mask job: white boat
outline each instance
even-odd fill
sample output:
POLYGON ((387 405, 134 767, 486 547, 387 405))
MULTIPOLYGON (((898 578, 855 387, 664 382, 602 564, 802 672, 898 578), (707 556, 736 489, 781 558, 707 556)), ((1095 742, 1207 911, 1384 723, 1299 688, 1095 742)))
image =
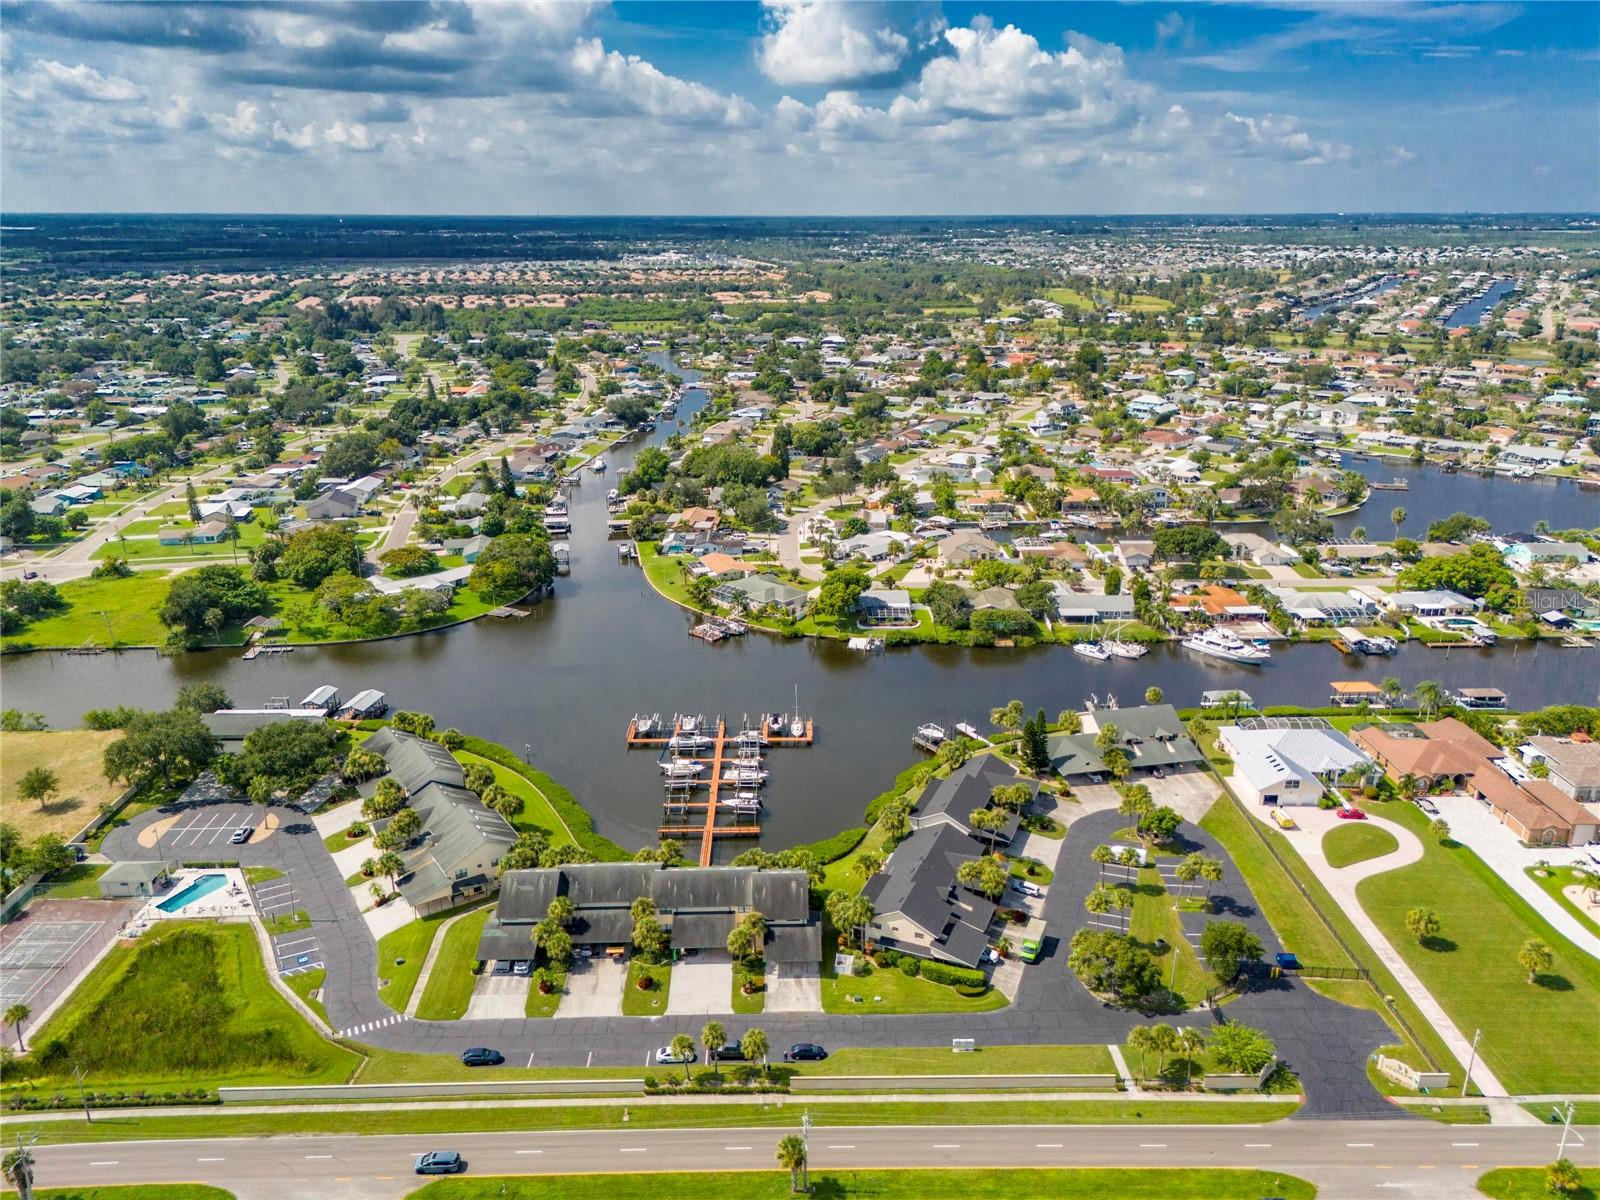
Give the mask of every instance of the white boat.
POLYGON ((759 753, 743 753, 729 760, 728 764, 735 768, 744 769, 759 769, 764 765, 759 753))
POLYGON ((766 736, 760 729, 744 728, 737 734, 735 740, 741 748, 766 746, 767 742, 766 736))
POLYGON ((595 473, 604 473, 608 467, 605 458, 597 458, 590 466, 591 471, 595 473))
POLYGON ((694 759, 679 757, 675 757, 659 764, 664 774, 669 778, 691 778, 701 773, 705 768, 705 764, 694 759))
POLYGON ((1270 649, 1253 643, 1246 642, 1223 629, 1211 628, 1183 639, 1181 644, 1185 648, 1204 655, 1243 664, 1258 665, 1270 660, 1270 649))
POLYGON ((768 772, 764 770, 746 768, 735 770, 725 770, 720 781, 725 784, 752 785, 761 784, 768 776, 768 772))
POLYGON ((570 573, 570 545, 562 540, 551 544, 552 555, 555 561, 557 574, 566 575, 570 573))
POLYGON ((680 716, 678 723, 678 730, 682 733, 687 734, 691 734, 699 732, 701 720, 700 716, 680 716))
POLYGON ((1098 642, 1076 642, 1071 646, 1075 654, 1097 661, 1108 661, 1112 654, 1098 642))
POLYGON ((1149 653, 1149 646, 1137 643, 1128 643, 1112 640, 1101 643, 1112 656, 1125 659, 1140 659, 1149 653))
POLYGON ((914 735, 916 739, 930 743, 937 744, 947 740, 948 735, 945 728, 935 723, 925 723, 918 726, 914 735))
POLYGON ((608 491, 607 498, 608 502, 613 502, 619 500, 619 492, 617 488, 613 488, 608 491))
POLYGON ((659 717, 655 715, 636 714, 633 719, 633 723, 635 736, 649 736, 655 732, 659 723, 659 717))
POLYGON ((794 738, 801 738, 805 736, 806 730, 806 723, 799 713, 798 708, 798 685, 795 685, 795 702, 793 715, 788 726, 789 735, 794 738))
POLYGON ((709 748, 713 743, 713 739, 704 735, 693 733, 678 733, 667 740, 668 748, 676 751, 681 750, 692 750, 709 748))
POLYGON ((741 790, 732 799, 723 799, 719 801, 719 807, 743 813, 756 813, 761 810, 762 804, 759 796, 754 793, 741 790))

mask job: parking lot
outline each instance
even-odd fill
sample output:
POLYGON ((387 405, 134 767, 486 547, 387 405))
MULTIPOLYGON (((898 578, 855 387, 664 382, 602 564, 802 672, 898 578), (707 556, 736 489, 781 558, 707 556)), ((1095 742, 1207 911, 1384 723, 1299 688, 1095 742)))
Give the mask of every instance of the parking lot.
POLYGON ((138 841, 144 848, 157 850, 163 854, 184 854, 208 847, 232 844, 231 839, 242 826, 249 825, 254 831, 249 840, 252 845, 264 840, 276 829, 277 818, 252 805, 226 804, 196 808, 158 820, 140 831, 138 841))
MULTIPOLYGON (((272 937, 271 943, 279 975, 284 977, 324 967, 323 957, 314 928, 301 928, 272 937)), ((256 907, 263 919, 286 916, 305 907, 298 897, 291 875, 284 875, 250 887, 256 907)))

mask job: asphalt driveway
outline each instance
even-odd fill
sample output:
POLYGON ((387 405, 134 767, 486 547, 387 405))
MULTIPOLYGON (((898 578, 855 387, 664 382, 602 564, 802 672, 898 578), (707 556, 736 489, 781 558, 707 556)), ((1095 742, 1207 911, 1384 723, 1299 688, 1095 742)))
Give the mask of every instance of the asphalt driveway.
POLYGON ((666 1011, 667 1016, 725 1013, 730 1010, 733 984, 733 962, 727 951, 703 950, 694 956, 682 958, 673 966, 671 984, 666 1011))
POLYGON ((621 1013, 627 970, 626 963, 621 960, 598 956, 585 960, 576 960, 566 979, 565 993, 555 1013, 557 1018, 618 1017, 621 1013))

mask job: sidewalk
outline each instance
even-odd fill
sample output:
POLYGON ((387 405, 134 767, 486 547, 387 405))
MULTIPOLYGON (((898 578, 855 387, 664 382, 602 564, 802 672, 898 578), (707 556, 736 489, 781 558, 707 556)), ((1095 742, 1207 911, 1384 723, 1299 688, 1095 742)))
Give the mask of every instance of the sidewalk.
MULTIPOLYGON (((1420 861, 1424 850, 1414 834, 1398 824, 1369 816, 1369 821, 1395 835, 1400 847, 1392 853, 1340 868, 1331 867, 1322 851, 1322 835, 1338 823, 1332 811, 1298 807, 1293 815, 1300 828, 1282 832, 1411 999, 1460 1063, 1472 1061, 1471 1078, 1485 1098, 1504 1098, 1507 1090, 1474 1052, 1471 1045, 1367 913, 1357 898, 1356 887, 1363 879, 1420 861)), ((1246 806, 1253 820, 1267 822, 1267 810, 1246 806)))

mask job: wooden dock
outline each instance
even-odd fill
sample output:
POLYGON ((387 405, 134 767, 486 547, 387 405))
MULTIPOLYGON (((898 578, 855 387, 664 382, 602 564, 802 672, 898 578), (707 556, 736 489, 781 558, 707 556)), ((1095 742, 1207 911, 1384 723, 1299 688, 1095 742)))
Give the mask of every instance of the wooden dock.
MULTIPOLYGON (((748 785, 722 778, 729 759, 740 753, 738 734, 730 736, 725 719, 717 717, 714 733, 704 735, 711 739, 710 747, 696 751, 685 752, 685 756, 709 763, 709 778, 666 779, 669 794, 662 804, 668 812, 704 818, 677 824, 663 824, 658 827, 658 837, 699 838, 698 863, 702 866, 711 866, 717 838, 754 838, 760 835, 760 825, 755 823, 718 825, 719 793, 725 787, 736 789, 748 785), (688 798, 702 788, 706 789, 705 799, 688 798)), ((673 719, 671 730, 641 735, 633 718, 627 725, 626 743, 629 748, 664 748, 682 731, 683 721, 680 717, 673 719)), ((766 735, 766 747, 799 747, 813 745, 815 732, 813 719, 806 717, 802 735, 766 735)), ((695 722, 701 730, 704 723, 695 722)))

